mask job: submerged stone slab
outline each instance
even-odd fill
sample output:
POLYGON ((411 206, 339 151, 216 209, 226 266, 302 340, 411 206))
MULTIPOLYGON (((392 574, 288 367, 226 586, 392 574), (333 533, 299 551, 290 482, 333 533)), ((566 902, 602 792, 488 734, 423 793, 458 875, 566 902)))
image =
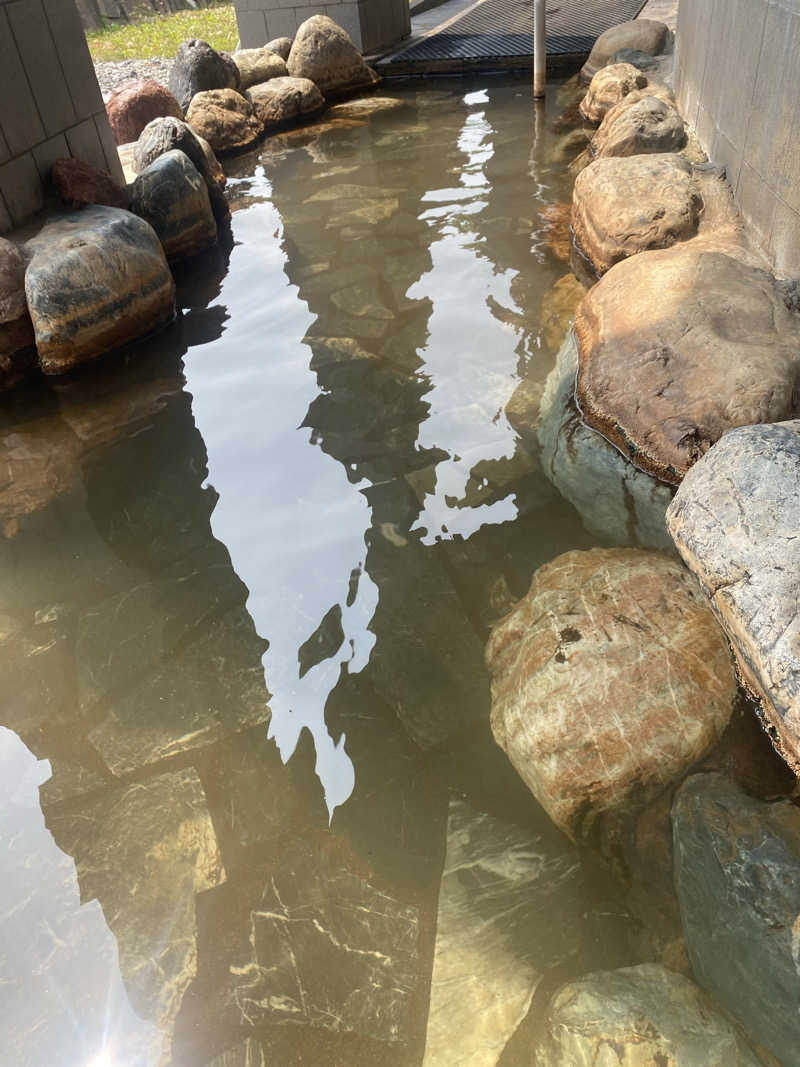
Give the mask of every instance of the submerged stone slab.
POLYGON ((583 910, 582 879, 577 853, 562 841, 547 841, 530 830, 497 819, 454 797, 450 803, 447 837, 447 851, 440 891, 426 1043, 423 1067, 496 1067, 507 1043, 526 1014, 543 973, 576 953, 580 945, 583 910))
POLYGON ((148 223, 125 210, 103 207, 91 207, 49 223, 27 246, 32 255, 25 276, 26 296, 34 328, 40 364, 45 374, 58 374, 103 355, 170 322, 174 314, 174 283, 158 238, 148 223))
POLYGON ((691 980, 658 964, 646 963, 635 967, 593 973, 562 987, 552 1000, 548 1012, 545 1037, 536 1059, 537 1067, 587 1067, 608 1062, 607 1050, 625 1067, 646 1067, 650 1065, 702 1065, 706 1067, 759 1067, 760 1061, 731 1023, 691 980))
POLYGON ((773 742, 796 773, 800 772, 800 616, 797 603, 797 584, 800 571, 800 547, 796 538, 800 514, 800 422, 793 421, 770 425, 747 426, 728 432, 687 475, 667 515, 669 529, 681 555, 700 581, 731 643, 742 680, 761 703, 773 742))
POLYGON ((721 774, 706 774, 690 777, 679 790, 672 808, 676 885, 680 901, 686 944, 695 977, 733 1017, 740 1021, 750 1036, 786 1064, 795 1062, 800 1041, 800 983, 797 936, 800 921, 800 810, 788 800, 767 803, 748 796, 721 774))
POLYGON ((329 113, 332 118, 357 119, 369 118, 382 113, 407 106, 406 101, 393 97, 371 95, 341 102, 331 107, 329 113))
POLYGON ((608 111, 632 91, 643 88, 648 85, 648 77, 635 67, 626 63, 617 63, 599 70, 592 79, 589 89, 580 104, 579 110, 585 119, 598 125, 603 119, 608 111))
POLYGON ((597 38, 588 58, 581 71, 582 80, 589 82, 597 72, 611 61, 617 52, 623 49, 633 49, 653 55, 662 54, 669 42, 669 31, 667 26, 659 21, 641 18, 618 24, 605 31, 597 38))
POLYGON ((696 241, 669 249, 642 253, 617 264, 589 291, 577 311, 575 323, 580 355, 577 396, 587 423, 602 433, 640 468, 677 485, 689 469, 726 430, 738 425, 779 421, 793 414, 800 347, 800 320, 787 308, 772 276, 720 251, 709 251, 696 241))
POLYGON ((320 91, 313 82, 305 78, 281 76, 259 84, 254 84, 248 95, 256 115, 267 130, 279 127, 287 123, 299 121, 324 109, 324 99, 320 91))
POLYGON ((628 106, 619 106, 608 114, 590 143, 590 153, 595 158, 630 156, 644 154, 677 152, 687 145, 686 125, 676 107, 662 96, 648 93, 628 106))
POLYGON ((618 548, 565 553, 537 570, 529 592, 491 633, 485 655, 492 677, 492 731, 520 775, 556 824, 572 837, 585 836, 601 813, 621 814, 654 798, 675 780, 719 738, 731 714, 737 687, 726 642, 695 581, 678 562, 657 553, 618 548))
POLYGON ((206 183, 188 157, 181 150, 173 150, 160 156, 139 174, 133 186, 131 208, 133 212, 143 218, 153 227, 161 242, 168 260, 175 261, 194 255, 204 250, 217 240, 217 229, 210 203, 206 183))
POLYGON ((186 114, 186 121, 198 135, 207 141, 215 153, 221 154, 242 151, 252 146, 263 135, 263 124, 254 112, 251 102, 238 92, 231 89, 219 89, 199 93, 194 96, 186 114))
POLYGON ((316 84, 324 95, 336 94, 374 85, 378 80, 377 74, 370 69, 346 32, 326 15, 318 14, 306 19, 300 26, 294 39, 287 63, 289 74, 295 77, 308 78, 316 84))

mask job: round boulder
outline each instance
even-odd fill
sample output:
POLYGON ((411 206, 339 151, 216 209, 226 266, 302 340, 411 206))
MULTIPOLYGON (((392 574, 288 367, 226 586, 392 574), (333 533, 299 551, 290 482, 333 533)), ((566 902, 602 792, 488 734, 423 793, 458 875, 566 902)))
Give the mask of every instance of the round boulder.
POLYGON ((179 150, 185 153, 206 182, 213 212, 218 222, 222 223, 230 219, 230 209, 223 192, 226 182, 226 177, 213 151, 207 141, 198 135, 183 121, 170 117, 152 121, 143 131, 134 148, 134 168, 138 174, 165 152, 179 150))
POLYGON ((8 240, 0 238, 0 392, 16 383, 31 369, 34 338, 32 326, 26 303, 24 285, 25 263, 19 248, 8 240))
POLYGON ((788 310, 772 275, 720 251, 706 249, 702 238, 664 250, 645 252, 616 264, 587 294, 576 312, 575 327, 579 344, 578 402, 588 424, 604 435, 639 467, 672 484, 678 484, 689 469, 724 432, 736 426, 779 421, 793 417, 798 378, 800 343, 800 319, 788 310))
POLYGON ((294 39, 287 63, 288 71, 292 77, 307 78, 316 84, 324 95, 334 95, 377 84, 378 77, 366 64, 348 34, 327 15, 314 15, 301 24, 294 39))
POLYGON ((149 224, 130 212, 107 207, 90 207, 48 223, 26 246, 31 257, 25 275, 25 293, 34 328, 41 369, 47 374, 60 374, 154 331, 172 320, 174 313, 174 284, 160 241, 149 224))
POLYGON ((694 236, 697 232, 703 201, 690 164, 675 154, 657 154, 620 158, 613 157, 597 159, 578 175, 574 188, 571 220, 573 239, 578 249, 588 260, 598 277, 620 260, 649 249, 665 248, 694 236))
POLYGON ((61 202, 68 207, 76 208, 88 205, 100 205, 123 208, 128 207, 128 194, 112 177, 107 171, 100 170, 78 158, 61 158, 53 164, 50 175, 50 179, 61 202))
POLYGON ((195 132, 207 141, 215 153, 222 154, 242 151, 252 146, 264 134, 263 125, 254 113, 250 101, 232 89, 204 91, 196 94, 186 114, 186 120, 195 132))
POLYGON ((292 47, 292 39, 288 37, 282 37, 271 40, 263 48, 280 56, 285 61, 287 61, 292 47))
POLYGON ((629 156, 641 154, 677 152, 687 144, 686 126, 676 107, 665 99, 649 94, 643 96, 634 103, 609 113, 592 139, 590 146, 591 155, 595 158, 629 156))
POLYGON ((174 150, 161 155, 138 176, 133 186, 131 210, 152 226, 161 242, 168 260, 175 261, 194 255, 204 250, 217 239, 217 230, 210 204, 206 184, 190 160, 182 151, 174 150))
POLYGON ((183 113, 177 100, 163 85, 151 79, 125 82, 114 91, 106 105, 106 111, 117 145, 123 145, 137 140, 145 126, 155 118, 171 116, 182 120, 183 113))
POLYGON ((280 56, 266 48, 244 49, 232 54, 232 58, 239 70, 242 92, 254 85, 269 81, 270 79, 287 75, 286 61, 280 56))
POLYGON ((253 86, 248 93, 248 97, 258 118, 267 130, 278 128, 288 123, 296 122, 320 112, 325 106, 324 98, 315 84, 307 79, 287 76, 274 78, 267 82, 253 86))
POLYGON ((580 104, 580 113, 591 123, 600 124, 607 112, 631 92, 642 89, 648 85, 648 79, 641 71, 629 64, 619 63, 600 70, 593 78, 588 91, 580 104))
POLYGON ((200 92, 217 89, 231 89, 238 90, 240 86, 239 70, 229 55, 215 51, 207 42, 191 38, 180 45, 168 79, 169 89, 185 113, 195 95, 200 92))
POLYGON ((582 81, 589 82, 598 71, 607 65, 620 50, 631 49, 657 56, 666 50, 670 42, 670 34, 666 25, 658 21, 645 19, 636 19, 613 26, 598 37, 581 72, 582 81))
POLYGON ((627 813, 653 799, 675 781, 718 739, 730 717, 737 690, 727 643, 695 580, 679 563, 664 555, 635 549, 615 548, 568 552, 537 570, 528 593, 491 632, 485 655, 492 678, 491 726, 496 740, 552 821, 573 839, 587 836, 599 815, 627 813))

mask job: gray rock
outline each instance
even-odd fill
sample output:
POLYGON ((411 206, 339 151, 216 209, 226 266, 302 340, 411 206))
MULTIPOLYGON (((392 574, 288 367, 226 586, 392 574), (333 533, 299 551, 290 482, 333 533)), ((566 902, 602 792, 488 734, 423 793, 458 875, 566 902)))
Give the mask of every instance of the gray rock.
POLYGON ((631 49, 653 55, 660 54, 668 48, 671 42, 670 34, 666 25, 658 21, 646 19, 635 19, 612 27, 598 37, 586 62, 581 71, 582 80, 589 82, 598 71, 607 65, 621 49, 631 49))
POLYGON ((667 513, 668 527, 682 557, 700 581, 732 645, 742 679, 762 705, 772 740, 796 774, 800 769, 800 619, 797 602, 797 576, 800 571, 800 545, 796 537, 800 514, 800 421, 748 426, 728 431, 697 465, 690 470, 667 513))
POLYGON ((0 392, 14 385, 31 370, 34 362, 34 333, 26 302, 24 286, 25 262, 19 248, 10 241, 0 238, 0 392))
POLYGON ((186 112, 195 94, 203 91, 228 88, 238 90, 240 86, 240 77, 238 68, 229 55, 217 52, 206 42, 196 39, 188 39, 181 44, 169 75, 168 89, 177 100, 182 110, 186 112))
POLYGON ((265 50, 270 51, 280 56, 284 61, 288 60, 293 41, 288 37, 282 37, 271 40, 264 46, 265 50))
POLYGON ((657 57, 640 49, 630 48, 623 48, 614 55, 611 60, 611 64, 620 63, 626 63, 631 65, 644 72, 648 72, 658 70, 661 66, 661 60, 657 57))
POLYGON ((666 527, 665 514, 672 497, 672 489, 630 464, 616 448, 583 421, 574 400, 578 361, 576 340, 570 330, 559 353, 556 365, 547 380, 539 407, 537 436, 542 467, 546 475, 578 512, 587 530, 592 534, 617 544, 669 550, 673 545, 666 527))
POLYGON ((544 972, 576 954, 581 941, 583 908, 581 872, 577 852, 562 841, 547 841, 535 833, 476 810, 455 796, 450 803, 446 856, 440 891, 424 1067, 495 1067, 510 1037, 524 1018, 544 972))
POLYGON ((232 57, 239 71, 242 92, 252 86, 287 74, 286 60, 266 47, 262 48, 246 49, 235 52, 232 57))
POLYGON ((213 151, 207 141, 192 130, 186 122, 170 117, 152 120, 142 132, 133 149, 133 160, 135 172, 140 173, 161 155, 171 150, 180 150, 187 156, 206 182, 212 209, 218 222, 223 223, 230 219, 230 210, 223 191, 226 181, 225 175, 213 151))
POLYGON ((787 1065, 796 1063, 800 1034, 800 985, 797 931, 800 926, 800 810, 789 801, 769 803, 748 797, 721 774, 690 776, 677 794, 672 811, 676 880, 688 953, 697 982, 712 993, 723 1007, 742 1023, 749 1035, 787 1065))
POLYGON ((109 207, 90 207, 48 223, 27 246, 32 256, 25 275, 25 292, 34 328, 41 369, 47 374, 59 374, 135 340, 170 322, 174 314, 174 283, 160 243, 151 226, 130 212, 109 207))
POLYGON ((289 74, 295 77, 308 78, 316 84, 325 96, 334 95, 374 85, 378 80, 377 74, 368 67, 347 33, 326 15, 314 15, 300 25, 294 40, 287 63, 289 74))
POLYGON ((324 107, 324 99, 320 91, 313 82, 305 78, 289 77, 274 77, 269 81, 254 85, 247 94, 255 113, 268 131, 286 124, 299 121, 309 116, 320 112, 324 107))
POLYGON ((652 1067, 659 1064, 681 1067, 759 1067, 761 1062, 734 1027, 691 980, 657 964, 648 963, 614 971, 596 972, 566 985, 553 997, 548 1012, 545 1038, 535 1057, 535 1067, 593 1067, 608 1062, 607 1052, 626 1067, 652 1067))
POLYGON ((153 227, 161 242, 168 260, 175 261, 197 254, 215 242, 217 230, 210 204, 206 183, 187 156, 181 150, 174 150, 160 156, 139 174, 132 189, 131 210, 144 219, 153 227))

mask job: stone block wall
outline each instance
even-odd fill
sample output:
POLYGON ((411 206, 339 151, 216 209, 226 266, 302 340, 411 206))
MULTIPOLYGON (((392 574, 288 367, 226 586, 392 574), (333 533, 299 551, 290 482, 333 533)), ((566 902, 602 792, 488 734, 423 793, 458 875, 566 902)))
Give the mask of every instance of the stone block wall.
POLYGON ((0 234, 24 222, 44 206, 44 185, 54 160, 71 155, 111 172, 119 181, 123 180, 118 157, 80 19, 73 0, 0 0, 0 234))
POLYGON ((408 0, 344 0, 338 3, 321 4, 316 0, 235 0, 240 41, 243 48, 258 47, 277 37, 293 37, 300 24, 314 14, 326 14, 347 31, 358 48, 366 54, 385 48, 409 35, 410 31, 410 16, 408 0))
POLYGON ((779 272, 800 275, 800 96, 796 90, 800 76, 800 0, 681 0, 678 19, 675 83, 680 107, 685 117, 695 126, 700 142, 713 161, 725 167, 742 214, 753 227, 779 272))

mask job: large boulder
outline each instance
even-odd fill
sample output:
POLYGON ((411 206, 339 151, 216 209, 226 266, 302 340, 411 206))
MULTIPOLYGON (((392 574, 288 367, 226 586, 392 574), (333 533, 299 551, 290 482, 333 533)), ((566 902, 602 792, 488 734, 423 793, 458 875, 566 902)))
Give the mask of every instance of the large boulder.
POLYGON ((640 468, 677 485, 690 467, 727 429, 752 423, 780 421, 793 416, 800 349, 800 319, 788 310, 771 275, 721 251, 705 249, 701 238, 670 249, 645 252, 616 264, 588 293, 576 312, 575 327, 579 343, 578 403, 588 424, 601 432, 640 468))
POLYGON ((590 142, 590 154, 595 158, 614 156, 630 156, 639 154, 677 152, 687 145, 686 127, 676 107, 660 95, 647 94, 628 106, 612 109, 590 142))
POLYGON ((280 56, 263 46, 263 48, 243 49, 233 53, 232 58, 239 71, 242 92, 259 83, 266 82, 272 78, 286 76, 287 72, 286 61, 280 56))
POLYGON ((0 238, 0 392, 16 384, 31 368, 34 339, 32 323, 27 309, 24 286, 25 261, 18 247, 8 240, 0 238))
POLYGON ((672 498, 671 488, 635 467, 602 436, 585 424, 574 400, 578 360, 575 334, 570 330, 564 341, 555 366, 545 384, 539 407, 535 451, 538 451, 543 471, 561 493, 575 508, 589 533, 615 544, 671 550, 673 545, 666 527, 665 515, 672 498))
POLYGON ((60 374, 139 338, 170 322, 174 314, 174 283, 159 240, 148 223, 127 211, 105 207, 90 207, 48 223, 27 246, 30 258, 25 277, 26 297, 33 324, 41 369, 47 374, 60 374))
POLYGON ((633 91, 642 89, 648 85, 648 77, 630 64, 618 63, 600 70, 592 79, 588 92, 580 104, 580 113, 589 121, 598 125, 610 109, 616 105, 626 96, 633 91))
POLYGON ((106 105, 106 111, 117 145, 127 144, 136 141, 147 124, 154 119, 169 116, 182 119, 183 113, 177 100, 163 85, 151 79, 128 81, 119 86, 112 94, 106 105))
POLYGON ((197 39, 183 41, 179 48, 168 78, 169 90, 176 99, 184 112, 188 109, 193 97, 200 92, 217 89, 229 89, 238 90, 240 86, 240 76, 237 66, 228 54, 215 51, 208 43, 197 39))
POLYGON ((207 141, 215 153, 220 154, 239 152, 251 147, 263 134, 263 125, 254 113, 251 103, 238 92, 231 89, 203 91, 195 95, 186 114, 186 120, 195 132, 207 141))
POLYGON ((616 548, 568 552, 537 570, 528 593, 492 631, 485 654, 492 677, 491 725, 496 740, 553 822, 573 838, 587 836, 598 817, 607 812, 613 818, 651 800, 675 781, 717 740, 729 720, 737 690, 727 644, 693 577, 677 562, 661 554, 632 549, 616 548))
POLYGON ((247 94, 255 114, 268 131, 286 124, 300 121, 321 111, 325 105, 324 99, 320 91, 313 82, 306 78, 286 77, 275 77, 267 82, 253 86, 247 94))
POLYGON ((547 1013, 544 1039, 533 1062, 538 1067, 587 1067, 604 1064, 643 1067, 760 1067, 761 1062, 729 1020, 691 980, 660 965, 647 963, 618 970, 592 973, 564 985, 552 999, 547 1013))
POLYGON ((722 774, 704 774, 690 777, 679 790, 672 809, 676 886, 678 891, 687 949, 696 981, 711 992, 723 1007, 742 1023, 754 1040, 774 1054, 783 1065, 795 1064, 800 1043, 800 987, 798 937, 800 926, 800 810, 790 801, 765 802, 748 796, 722 774))
POLYGON ((658 21, 646 19, 635 19, 612 27, 597 38, 588 58, 581 71, 581 79, 586 82, 590 82, 594 75, 608 64, 621 49, 630 49, 656 56, 666 50, 670 43, 670 34, 666 25, 658 21))
POLYGON ((326 15, 314 15, 301 24, 294 39, 287 63, 288 71, 293 77, 308 78, 316 84, 325 96, 334 95, 377 84, 378 77, 367 65, 347 33, 326 15))
POLYGON ((597 159, 578 175, 574 187, 571 222, 573 238, 579 250, 588 260, 595 274, 599 277, 620 260, 645 250, 667 247, 696 235, 704 202, 690 164, 676 154, 657 154, 621 158, 613 157, 597 159))
POLYGON ((796 773, 800 773, 800 617, 797 600, 797 577, 800 572, 800 545, 796 537, 800 516, 800 422, 792 421, 770 425, 747 426, 728 432, 688 473, 667 514, 668 526, 678 550, 705 590, 733 648, 740 674, 748 689, 760 700, 773 742, 796 773))
POLYGON ((137 177, 132 190, 131 210, 149 223, 155 231, 161 242, 168 260, 175 261, 197 254, 213 244, 217 237, 217 228, 211 208, 206 184, 188 157, 181 150, 173 150, 160 156, 137 177))
POLYGON ((226 184, 226 177, 211 147, 205 139, 198 135, 183 121, 170 117, 154 120, 146 126, 135 145, 133 155, 134 170, 139 174, 161 154, 176 149, 185 153, 206 182, 213 212, 218 222, 226 222, 230 217, 230 209, 223 191, 226 184))
POLYGON ((112 207, 124 208, 128 207, 128 193, 112 177, 107 171, 100 170, 78 158, 71 157, 56 160, 50 171, 50 180, 59 198, 64 205, 71 208, 77 208, 87 205, 100 205, 112 207))

